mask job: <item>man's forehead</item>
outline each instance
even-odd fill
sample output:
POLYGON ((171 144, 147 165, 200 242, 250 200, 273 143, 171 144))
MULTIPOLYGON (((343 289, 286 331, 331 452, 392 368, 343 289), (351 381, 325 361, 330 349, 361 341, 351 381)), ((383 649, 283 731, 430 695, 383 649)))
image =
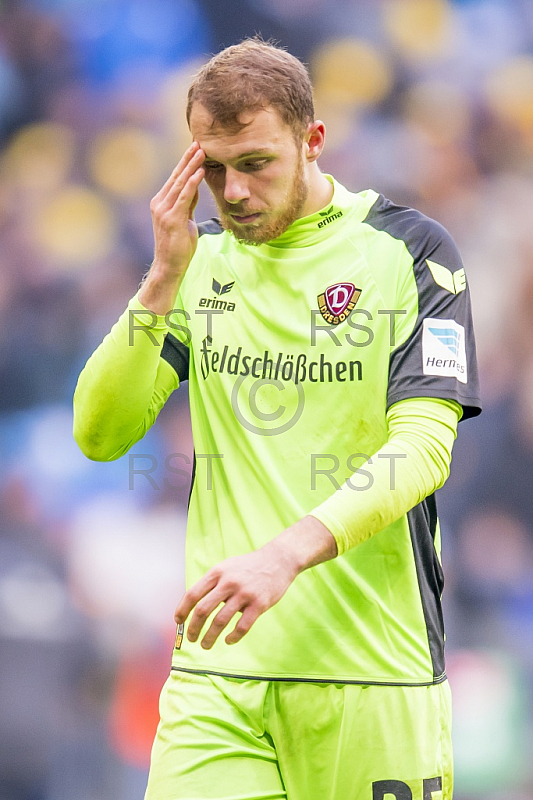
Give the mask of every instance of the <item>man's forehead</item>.
POLYGON ((225 126, 214 121, 213 117, 207 109, 199 103, 195 103, 191 109, 190 120, 190 127, 193 138, 209 154, 209 149, 229 149, 233 152, 242 150, 242 155, 271 150, 280 145, 293 134, 280 117, 277 111, 271 108, 266 108, 255 111, 243 111, 238 120, 242 127, 225 126))

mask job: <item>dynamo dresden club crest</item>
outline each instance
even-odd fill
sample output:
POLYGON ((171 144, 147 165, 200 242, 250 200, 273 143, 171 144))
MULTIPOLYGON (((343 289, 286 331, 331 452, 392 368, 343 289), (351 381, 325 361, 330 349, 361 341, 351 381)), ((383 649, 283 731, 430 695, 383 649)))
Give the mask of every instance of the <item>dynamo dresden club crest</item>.
POLYGON ((337 283, 327 288, 324 293, 318 295, 318 303, 320 311, 323 317, 328 323, 337 325, 345 320, 349 315, 355 306, 362 290, 357 288, 351 283, 337 283))

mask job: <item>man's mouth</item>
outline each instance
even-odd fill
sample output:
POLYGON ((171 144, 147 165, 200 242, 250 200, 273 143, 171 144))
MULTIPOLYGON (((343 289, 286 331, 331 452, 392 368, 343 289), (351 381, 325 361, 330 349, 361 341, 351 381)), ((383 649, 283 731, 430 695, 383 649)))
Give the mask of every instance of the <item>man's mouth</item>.
POLYGON ((253 213, 255 214, 244 215, 230 214, 233 221, 239 224, 247 224, 256 221, 260 217, 260 213, 253 213))

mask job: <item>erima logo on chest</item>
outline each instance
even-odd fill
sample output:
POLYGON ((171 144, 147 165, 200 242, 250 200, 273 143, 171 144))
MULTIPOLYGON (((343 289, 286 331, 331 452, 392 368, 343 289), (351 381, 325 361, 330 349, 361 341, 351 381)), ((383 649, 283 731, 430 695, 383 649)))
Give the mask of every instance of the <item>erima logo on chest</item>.
MULTIPOLYGON (((224 311, 234 311, 235 307, 235 303, 222 300, 216 297, 211 298, 201 297, 199 301, 199 306, 224 311)), ((220 284, 214 277, 212 280, 212 289, 215 294, 219 296, 230 292, 234 285, 234 281, 226 284, 220 284)))

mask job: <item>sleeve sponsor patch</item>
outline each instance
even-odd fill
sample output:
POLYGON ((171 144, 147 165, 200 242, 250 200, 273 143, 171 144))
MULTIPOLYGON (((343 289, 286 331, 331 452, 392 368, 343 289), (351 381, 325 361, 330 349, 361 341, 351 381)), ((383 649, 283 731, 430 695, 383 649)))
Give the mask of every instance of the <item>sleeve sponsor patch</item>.
POLYGON ((465 328, 453 320, 429 318, 425 318, 423 322, 422 354, 423 360, 423 374, 428 375, 434 375, 446 377, 453 377, 465 384, 467 383, 467 367, 465 343, 465 328))

